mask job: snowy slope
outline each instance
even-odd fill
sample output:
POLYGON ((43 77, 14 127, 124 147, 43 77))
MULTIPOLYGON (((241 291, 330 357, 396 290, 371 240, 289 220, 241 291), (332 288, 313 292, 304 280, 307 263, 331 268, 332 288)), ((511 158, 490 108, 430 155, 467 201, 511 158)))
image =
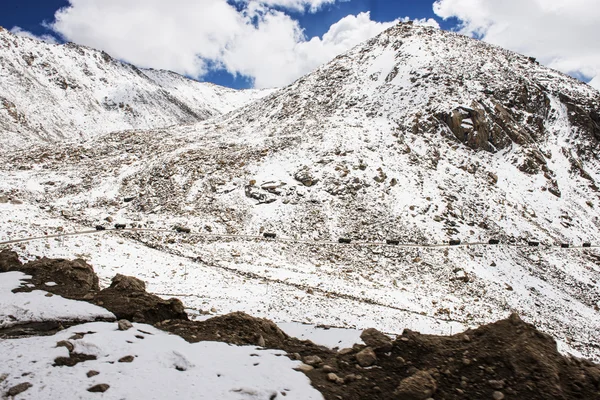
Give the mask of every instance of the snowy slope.
POLYGON ((279 398, 303 400, 322 399, 322 395, 310 385, 309 379, 300 372, 293 370, 300 365, 300 361, 292 361, 280 351, 266 350, 249 346, 232 346, 224 343, 206 342, 190 344, 180 337, 163 332, 150 325, 134 324, 132 330, 118 331, 116 323, 96 322, 76 326, 51 336, 6 340, 0 343, 0 392, 5 393, 12 387, 28 383, 27 389, 17 398, 24 399, 57 398, 88 399, 96 394, 87 390, 105 384, 103 399, 154 399, 177 398, 250 400, 255 399, 279 398), (94 357, 71 367, 54 365, 57 358, 70 356, 67 347, 56 345, 61 341, 69 343, 73 348, 73 352, 94 357), (89 332, 79 339, 74 339, 73 335, 79 332, 89 332), (129 355, 134 361, 121 361, 129 355), (94 370, 96 375, 85 375, 94 370))
POLYGON ((54 45, 14 35, 0 27, 0 143, 7 145, 21 145, 43 141, 87 139, 103 133, 127 129, 147 129, 196 122, 231 110, 238 106, 269 93, 258 91, 237 91, 194 81, 175 74, 162 71, 143 71, 133 66, 113 59, 106 53, 70 43, 65 45, 54 45))
MULTIPOLYGON (((39 146, 4 154, 0 190, 27 203, 3 206, 2 212, 9 220, 1 234, 7 238, 45 230, 28 222, 54 227, 64 223, 92 226, 109 216, 118 221, 168 229, 184 223, 194 232, 244 234, 271 232, 303 242, 210 239, 153 233, 135 234, 113 248, 110 258, 88 237, 70 241, 86 249, 105 277, 121 269, 141 271, 155 293, 179 296, 198 310, 208 303, 225 312, 237 309, 282 321, 291 320, 361 328, 373 326, 394 334, 405 328, 442 333, 496 320, 515 310, 560 341, 562 349, 599 359, 600 355, 596 337, 600 327, 600 272, 597 250, 502 247, 404 248, 311 243, 315 240, 336 240, 340 237, 379 242, 391 239, 418 244, 442 243, 454 238, 473 243, 498 238, 504 243, 526 244, 527 239, 549 244, 599 242, 598 150, 600 94, 589 86, 535 63, 531 59, 455 34, 402 23, 281 90, 223 116, 191 125, 158 130, 121 132, 67 148, 39 146), (129 254, 139 254, 140 241, 160 252, 169 268, 159 269, 149 260, 127 263, 129 254)), ((59 248, 32 242, 14 248, 29 258, 39 252, 66 253, 80 250, 72 243, 59 248)))

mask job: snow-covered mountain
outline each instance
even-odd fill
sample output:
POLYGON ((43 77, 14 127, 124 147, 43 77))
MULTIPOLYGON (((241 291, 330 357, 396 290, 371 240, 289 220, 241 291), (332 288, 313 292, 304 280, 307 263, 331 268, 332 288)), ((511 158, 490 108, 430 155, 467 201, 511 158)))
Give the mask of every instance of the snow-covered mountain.
POLYGON ((99 134, 128 129, 149 129, 196 122, 221 114, 269 93, 269 91, 249 90, 240 91, 191 80, 171 72, 150 70, 142 70, 114 59, 106 53, 75 44, 57 45, 17 36, 0 27, 0 128, 2 135, 0 142, 4 145, 21 145, 45 141, 89 139, 99 134))
MULTIPOLYGON (((67 217, 69 229, 99 223, 106 217, 142 226, 168 228, 183 223, 197 233, 257 234, 271 231, 291 241, 221 240, 139 233, 117 243, 88 238, 77 239, 77 251, 86 254, 104 279, 120 268, 141 273, 155 293, 181 296, 192 307, 202 308, 207 302, 224 311, 245 310, 261 317, 364 328, 374 326, 386 332, 400 332, 405 328, 441 333, 496 320, 515 310, 557 339, 564 350, 600 359, 597 334, 600 329, 600 271, 597 250, 509 247, 538 239, 543 245, 600 243, 599 186, 600 93, 586 84, 537 64, 535 60, 452 33, 401 23, 287 87, 220 117, 190 125, 151 130, 122 131, 68 147, 32 146, 23 151, 3 152, 1 191, 26 203, 4 206, 4 238, 51 231, 67 217), (451 238, 482 243, 497 237, 504 245, 443 248, 318 244, 341 237, 371 242, 392 239, 422 245, 447 242, 451 238), (139 242, 163 252, 165 271, 154 265, 157 255, 140 257, 139 242), (130 253, 140 260, 129 262, 130 253)), ((60 257, 71 248, 30 243, 18 249, 25 258, 41 252, 60 257)), ((168 88, 179 85, 166 74, 152 78, 168 88)))

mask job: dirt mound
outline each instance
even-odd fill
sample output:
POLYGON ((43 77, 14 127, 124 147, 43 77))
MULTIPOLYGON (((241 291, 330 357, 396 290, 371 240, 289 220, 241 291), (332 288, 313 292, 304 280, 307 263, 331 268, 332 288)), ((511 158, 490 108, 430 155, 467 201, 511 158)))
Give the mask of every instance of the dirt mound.
POLYGON ((416 332, 406 331, 394 341, 390 353, 383 348, 373 349, 377 360, 369 367, 360 367, 361 353, 370 347, 355 345, 353 349, 342 350, 311 370, 306 372, 316 387, 323 392, 327 399, 404 399, 408 400, 443 399, 570 399, 600 399, 600 367, 588 361, 563 356, 558 353, 555 342, 551 337, 536 330, 534 326, 523 322, 516 314, 507 319, 450 337, 423 335, 416 332))
POLYGON ((150 294, 145 291, 145 283, 137 278, 125 276, 118 274, 113 278, 111 286, 97 293, 91 302, 107 309, 117 316, 118 319, 125 319, 136 322, 141 322, 152 324, 165 320, 188 320, 188 316, 185 312, 183 303, 178 299, 173 298, 168 300, 165 300, 155 295, 150 294))
POLYGON ((251 316, 241 312, 236 312, 227 315, 215 317, 204 321, 164 321, 156 325, 156 327, 180 336, 190 342, 209 341, 216 341, 239 345, 254 345, 272 348, 283 349, 290 337, 283 332, 276 324, 269 320, 251 317, 251 316))
POLYGON ((132 321, 153 324, 168 319, 188 319, 181 301, 173 298, 166 300, 146 292, 144 282, 136 278, 117 274, 113 279, 110 287, 100 291, 97 277, 92 266, 80 259, 75 260, 53 259, 44 258, 23 264, 18 258, 17 254, 11 251, 0 251, 0 272, 19 271, 32 276, 29 282, 34 286, 17 288, 15 292, 22 291, 43 290, 70 299, 87 301, 101 306, 114 314, 120 319, 127 319, 132 321), (49 286, 50 281, 55 283, 49 286))
POLYGON ((272 321, 252 317, 243 313, 234 313, 200 322, 182 321, 164 321, 155 326, 178 335, 191 342, 218 341, 240 345, 254 345, 284 350, 293 358, 305 362, 301 369, 327 399, 390 399, 409 400, 444 399, 566 399, 600 399, 600 367, 588 361, 562 356, 557 350, 555 341, 549 336, 536 330, 534 326, 524 322, 515 314, 508 319, 449 337, 425 335, 407 330, 394 341, 373 329, 365 330, 363 340, 372 346, 359 345, 337 352, 286 335, 272 321))

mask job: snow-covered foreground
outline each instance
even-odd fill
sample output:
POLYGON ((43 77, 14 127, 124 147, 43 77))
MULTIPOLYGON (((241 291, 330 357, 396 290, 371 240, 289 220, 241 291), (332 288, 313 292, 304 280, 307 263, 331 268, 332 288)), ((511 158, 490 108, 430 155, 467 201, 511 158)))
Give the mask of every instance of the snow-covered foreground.
POLYGON ((296 399, 301 400, 322 399, 321 394, 312 387, 308 378, 300 372, 294 370, 301 362, 289 360, 281 351, 264 350, 250 346, 242 347, 213 342, 188 343, 178 336, 171 335, 144 324, 133 324, 133 328, 126 331, 119 331, 116 323, 95 322, 72 327, 53 336, 35 337, 0 341, 0 392, 4 393, 12 387, 25 382, 31 383, 31 387, 20 395, 18 399, 87 399, 97 395, 91 393, 87 390, 102 383, 110 386, 101 398, 108 399, 160 399, 175 398, 216 399, 296 399), (57 342, 67 341, 74 346, 72 353, 80 353, 95 356, 95 360, 81 362, 72 367, 66 366, 53 366, 57 357, 70 357, 67 347, 57 347, 57 342), (81 332, 86 333, 81 339, 68 339, 81 332), (97 371, 97 375, 87 377, 88 371, 97 371), (134 360, 129 362, 122 359, 128 356, 134 360))
MULTIPOLYGON (((50 321, 93 321, 99 319, 115 319, 114 315, 101 307, 85 302, 75 301, 52 295, 40 290, 29 292, 13 293, 12 290, 20 287, 25 279, 31 277, 20 272, 9 272, 0 274, 0 329, 23 323, 50 321)), ((48 287, 54 282, 47 282, 48 287)))

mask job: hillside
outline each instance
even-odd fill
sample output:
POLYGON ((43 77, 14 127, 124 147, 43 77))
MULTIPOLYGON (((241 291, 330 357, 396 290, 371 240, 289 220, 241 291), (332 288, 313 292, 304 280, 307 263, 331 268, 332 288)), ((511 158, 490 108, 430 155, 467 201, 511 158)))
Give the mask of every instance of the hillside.
POLYGON ((560 244, 600 243, 598 180, 600 176, 598 153, 600 93, 582 82, 537 64, 535 60, 455 34, 401 23, 288 86, 220 117, 189 125, 150 130, 122 131, 68 147, 41 145, 3 154, 1 191, 18 203, 2 205, 0 212, 5 219, 3 238, 80 230, 108 220, 171 231, 115 233, 69 238, 62 242, 32 242, 14 246, 26 259, 41 253, 62 258, 71 251, 86 255, 106 284, 116 270, 147 279, 152 292, 184 298, 189 307, 200 309, 208 302, 221 312, 242 311, 283 322, 294 321, 355 328, 373 327, 395 334, 406 328, 426 333, 447 334, 497 320, 514 311, 558 340, 559 350, 599 360, 600 350, 596 337, 600 327, 600 271, 597 249, 561 248, 560 244), (500 246, 425 247, 458 239, 470 243, 486 243, 493 238, 500 240, 500 246), (279 241, 217 235, 258 235, 263 232, 277 233, 279 241), (177 235, 171 230, 177 223, 189 227, 193 235, 177 235), (334 244, 341 237, 380 244, 334 244), (386 246, 385 239, 395 239, 409 246, 386 246), (542 247, 527 247, 527 241, 541 241, 542 247))
POLYGON ((1 143, 6 146, 34 144, 60 140, 79 141, 95 137, 100 134, 129 129, 150 129, 196 122, 230 111, 236 107, 269 93, 255 90, 239 91, 191 80, 176 74, 164 71, 142 70, 114 59, 106 53, 71 43, 64 45, 56 45, 14 35, 0 27, 0 117, 1 143))

